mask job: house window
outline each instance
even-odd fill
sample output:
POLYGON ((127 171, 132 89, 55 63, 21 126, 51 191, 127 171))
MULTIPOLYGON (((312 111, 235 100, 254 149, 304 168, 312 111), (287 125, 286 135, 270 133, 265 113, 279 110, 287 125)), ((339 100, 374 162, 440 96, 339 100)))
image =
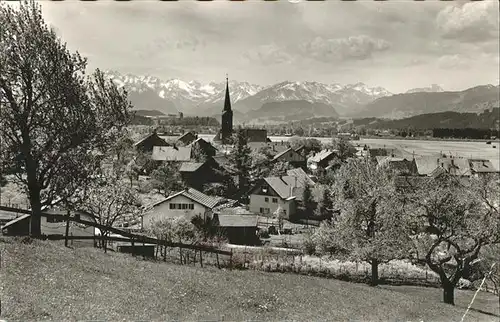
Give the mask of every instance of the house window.
POLYGON ((264 208, 264 210, 263 214, 269 214, 270 213, 270 209, 268 208, 264 208))
POLYGON ((283 211, 284 215, 287 215, 287 211, 284 209, 283 211))
POLYGON ((274 203, 278 203, 278 198, 272 198, 272 202, 274 203))
POLYGON ((265 202, 269 202, 269 198, 267 197, 265 197, 265 202))
POLYGON ((174 210, 193 210, 194 208, 194 204, 176 203, 170 203, 169 205, 169 209, 174 210))

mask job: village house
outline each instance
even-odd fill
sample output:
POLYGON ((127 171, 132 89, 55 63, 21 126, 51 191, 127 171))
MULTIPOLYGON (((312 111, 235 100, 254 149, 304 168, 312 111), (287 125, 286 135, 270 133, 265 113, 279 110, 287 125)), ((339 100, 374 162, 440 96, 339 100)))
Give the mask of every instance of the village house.
POLYGON ((500 173, 499 169, 495 167, 491 161, 490 160, 482 159, 468 159, 471 173, 471 177, 472 176, 476 177, 491 174, 496 174, 500 173))
POLYGON ((300 146, 295 149, 296 152, 305 157, 307 157, 306 153, 306 149, 304 145, 302 145, 300 146))
POLYGON ((179 171, 183 180, 187 185, 196 189, 201 190, 203 186, 208 183, 222 183, 225 178, 226 173, 228 175, 227 171, 219 165, 216 161, 210 158, 204 162, 183 162, 180 167, 179 171))
MULTIPOLYGON (((41 218, 41 235, 52 235, 65 236, 66 231, 67 211, 58 209, 45 210, 41 218)), ((30 234, 31 214, 24 214, 2 225, 2 234, 9 236, 26 236, 30 234)), ((70 221, 68 233, 69 236, 95 236, 95 227, 70 221)), ((94 218, 91 215, 84 212, 79 211, 77 212, 72 212, 70 216, 83 220, 91 222, 95 222, 94 218)), ((94 240, 72 240, 71 244, 76 246, 87 247, 94 247, 94 240)))
POLYGON ((337 150, 329 149, 325 149, 317 153, 315 153, 307 159, 307 167, 312 170, 315 170, 321 167, 322 168, 327 168, 329 165, 330 161, 331 161, 338 155, 338 151, 337 150))
POLYGON ((281 176, 279 177, 269 177, 259 180, 255 186, 251 189, 249 194, 250 198, 249 211, 267 216, 272 216, 275 211, 280 207, 284 210, 285 217, 289 218, 297 213, 297 203, 302 200, 304 181, 295 176, 281 176))
POLYGON ((229 243, 243 245, 258 245, 260 241, 257 234, 258 228, 258 217, 255 215, 241 214, 219 214, 215 213, 213 217, 214 224, 219 227, 220 231, 227 239, 229 243))
POLYGON ((298 167, 305 168, 306 166, 306 158, 296 151, 290 147, 282 152, 279 153, 275 155, 272 161, 275 162, 287 162, 294 167, 298 167))
POLYGON ((192 160, 192 147, 164 146, 154 146, 152 153, 152 160, 157 161, 166 161, 173 162, 171 161, 184 162, 192 160))
POLYGON ((305 186, 307 184, 311 185, 311 186, 315 184, 313 177, 309 175, 305 172, 303 168, 295 168, 293 169, 287 170, 287 175, 297 177, 299 182, 301 186, 305 186))
POLYGON ((405 158, 396 157, 380 156, 376 156, 377 166, 386 166, 391 170, 395 171, 396 175, 403 176, 413 175, 417 175, 417 168, 416 163, 414 159, 409 160, 405 158))
POLYGON ((204 153, 206 157, 213 157, 217 154, 217 150, 213 145, 202 138, 198 138, 188 145, 194 149, 198 149, 204 153))
POLYGON ((135 143, 134 144, 134 148, 138 151, 146 153, 150 153, 153 151, 153 147, 156 146, 169 146, 169 144, 163 139, 154 131, 154 132, 148 135, 135 143))
POLYGON ((197 135, 192 132, 186 132, 177 139, 177 142, 179 142, 183 145, 188 145, 195 141, 198 138, 197 135))
POLYGON ((275 155, 284 151, 290 148, 290 144, 286 141, 276 141, 274 142, 251 142, 247 144, 250 149, 254 152, 258 152, 264 148, 268 148, 270 152, 274 155, 275 155))
POLYGON ((209 196, 193 188, 186 188, 147 208, 142 216, 141 225, 143 229, 147 229, 151 228, 155 221, 171 218, 183 217, 190 220, 196 216, 199 215, 203 217, 207 216, 212 217, 212 211, 215 207, 224 203, 225 199, 224 198, 209 196))
POLYGON ((377 162, 376 158, 381 156, 384 157, 403 157, 403 152, 395 148, 388 148, 384 147, 382 148, 369 148, 368 151, 367 155, 373 162, 377 162))

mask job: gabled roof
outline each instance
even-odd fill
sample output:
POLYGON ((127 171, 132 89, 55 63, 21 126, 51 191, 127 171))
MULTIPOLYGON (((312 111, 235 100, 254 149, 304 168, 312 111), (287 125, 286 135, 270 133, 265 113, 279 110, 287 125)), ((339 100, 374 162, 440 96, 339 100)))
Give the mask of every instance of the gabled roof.
POLYGON ((301 186, 305 186, 306 182, 311 185, 314 185, 315 183, 309 176, 302 168, 297 168, 293 169, 287 170, 287 175, 297 177, 299 182, 301 182, 301 186))
POLYGON ((291 147, 287 141, 282 141, 284 142, 250 142, 246 144, 254 151, 258 151, 260 149, 264 147, 268 147, 273 151, 277 153, 283 152, 284 151, 291 147))
POLYGON ((165 147, 153 146, 152 159, 158 161, 191 161, 191 147, 165 147))
POLYGON ((224 215, 220 214, 222 215, 218 215, 219 226, 222 227, 257 227, 258 221, 258 216, 254 215, 238 215, 234 214, 230 215, 224 215))
POLYGON ((179 170, 181 172, 196 172, 200 167, 204 165, 204 163, 200 162, 183 162, 179 170))
POLYGON ((493 164, 490 160, 476 159, 469 159, 469 161, 470 167, 472 172, 477 173, 497 173, 500 171, 499 170, 495 168, 493 164))
POLYGON ((152 205, 148 209, 148 210, 153 208, 157 206, 178 196, 183 196, 189 199, 210 209, 212 209, 216 206, 221 203, 226 199, 218 197, 209 196, 193 188, 188 188, 171 195, 163 200, 152 205))
POLYGON ((333 154, 334 154, 339 151, 337 150, 335 150, 325 149, 308 158, 308 163, 311 162, 316 162, 316 163, 320 162, 325 159, 329 157, 333 154))
POLYGON ((152 137, 155 137, 159 140, 163 141, 166 144, 164 145, 168 145, 166 141, 160 137, 159 137, 157 133, 153 132, 154 133, 149 134, 141 139, 135 143, 134 142, 133 146, 137 146, 139 145, 148 139, 152 137))
POLYGON ((280 152, 274 156, 273 160, 277 160, 278 159, 290 151, 293 151, 294 153, 298 153, 290 147, 290 148, 287 149, 281 152, 280 152))
POLYGON ((297 200, 301 200, 302 198, 303 183, 297 177, 291 176, 283 176, 279 177, 269 177, 262 179, 283 199, 287 199, 297 197, 297 200))
POLYGON ((185 144, 189 144, 193 142, 196 138, 196 135, 192 132, 189 132, 185 133, 178 138, 177 141, 180 141, 184 143, 185 144))
POLYGON ((417 171, 419 175, 429 175, 438 167, 439 157, 435 156, 423 156, 415 158, 416 168, 417 166, 417 171))

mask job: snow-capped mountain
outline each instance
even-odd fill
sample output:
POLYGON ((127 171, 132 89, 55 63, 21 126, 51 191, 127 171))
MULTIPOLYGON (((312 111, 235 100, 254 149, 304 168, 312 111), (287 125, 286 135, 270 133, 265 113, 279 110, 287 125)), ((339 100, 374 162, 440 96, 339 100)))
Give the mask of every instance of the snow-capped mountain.
MULTIPOLYGON (((168 113, 173 113, 180 111, 190 114, 196 110, 197 116, 200 111, 199 107, 204 106, 206 108, 213 104, 219 103, 223 101, 225 93, 225 82, 204 84, 196 81, 187 82, 177 79, 172 79, 165 81, 152 76, 121 75, 115 72, 107 72, 106 75, 111 78, 118 87, 123 87, 128 91, 134 106, 144 96, 151 97, 153 93, 160 99, 155 99, 151 106, 146 106, 147 102, 141 102, 140 106, 135 107, 139 109, 156 109, 168 113)), ((261 90, 261 86, 243 82, 230 81, 229 85, 231 98, 233 104, 240 100, 255 94, 261 90)))
POLYGON ((351 110, 365 104, 373 101, 378 98, 390 95, 393 95, 381 87, 371 88, 362 83, 343 86, 339 84, 325 84, 317 82, 294 82, 286 81, 267 87, 258 93, 242 100, 235 104, 235 108, 243 112, 259 109, 265 103, 298 100, 302 100, 311 103, 320 103, 330 105, 340 114, 349 114, 351 110))
POLYGON ((427 92, 444 92, 444 89, 438 85, 436 84, 432 84, 430 87, 418 88, 411 89, 406 92, 406 93, 410 93, 427 92))
MULTIPOLYGON (((349 114, 363 105, 371 102, 378 98, 393 95, 383 88, 379 87, 372 88, 362 83, 347 85, 343 86, 339 84, 327 84, 316 82, 298 82, 286 81, 266 87, 245 82, 230 81, 229 86, 231 98, 231 102, 236 113, 246 113, 260 109, 265 103, 291 101, 306 101, 310 103, 319 103, 329 105, 341 115, 349 114)), ((220 114, 222 108, 225 92, 225 82, 204 84, 196 81, 187 82, 179 79, 162 80, 156 77, 150 76, 123 75, 116 72, 105 73, 120 87, 124 87, 128 92, 131 100, 136 109, 147 110, 156 110, 166 113, 175 113, 180 111, 188 115, 211 116, 220 114)))

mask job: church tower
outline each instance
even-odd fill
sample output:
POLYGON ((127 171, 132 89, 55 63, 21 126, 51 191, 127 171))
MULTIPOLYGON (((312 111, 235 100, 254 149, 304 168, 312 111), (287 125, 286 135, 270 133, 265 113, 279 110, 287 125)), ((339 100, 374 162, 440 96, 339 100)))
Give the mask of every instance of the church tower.
POLYGON ((233 113, 231 107, 230 97, 228 83, 228 78, 226 74, 226 88, 224 106, 222 114, 222 121, 220 134, 220 138, 222 142, 227 142, 227 141, 231 136, 233 132, 233 113))

